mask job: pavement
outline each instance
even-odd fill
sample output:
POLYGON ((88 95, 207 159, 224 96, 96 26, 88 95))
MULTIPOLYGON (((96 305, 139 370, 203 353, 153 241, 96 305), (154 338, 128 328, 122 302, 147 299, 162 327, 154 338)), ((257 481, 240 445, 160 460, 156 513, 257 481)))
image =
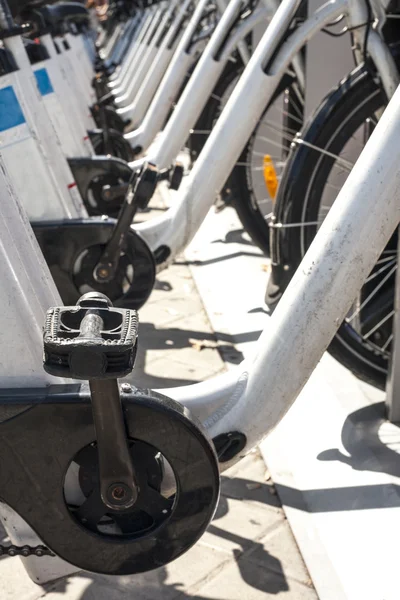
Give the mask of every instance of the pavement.
MULTIPOLYGON (((260 453, 257 449, 222 476, 222 494, 215 518, 202 538, 194 547, 179 559, 165 567, 149 573, 134 576, 110 577, 81 572, 43 586, 36 585, 28 577, 19 559, 6 557, 0 560, 0 600, 36 600, 43 597, 49 600, 124 600, 171 600, 177 598, 196 598, 200 600, 258 600, 275 597, 291 600, 309 600, 318 598, 280 503, 274 483, 260 453)), ((140 312, 140 340, 136 366, 130 380, 140 387, 165 388, 202 381, 232 367, 251 351, 266 317, 261 291, 265 284, 266 261, 243 233, 233 212, 227 211, 221 235, 212 248, 222 255, 222 260, 208 259, 201 237, 210 233, 210 220, 220 219, 212 212, 185 257, 181 257, 167 270, 159 274, 156 286, 148 302, 140 312), (237 288, 236 297, 228 302, 221 289, 218 302, 210 293, 210 302, 216 301, 212 310, 209 305, 206 312, 199 289, 204 297, 212 280, 205 275, 205 270, 223 266, 225 257, 233 253, 235 257, 259 282, 260 297, 250 299, 237 288), (239 329, 231 335, 228 321, 240 314, 239 329)), ((164 210, 163 204, 156 204, 155 211, 164 210)))

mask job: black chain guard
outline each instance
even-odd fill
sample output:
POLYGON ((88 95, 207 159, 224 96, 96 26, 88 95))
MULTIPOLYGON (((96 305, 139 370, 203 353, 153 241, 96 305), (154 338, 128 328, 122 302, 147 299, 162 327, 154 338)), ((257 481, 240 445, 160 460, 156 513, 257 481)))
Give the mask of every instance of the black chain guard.
POLYGON ((74 518, 65 500, 63 487, 66 473, 73 458, 85 448, 91 446, 95 438, 88 388, 75 385, 65 386, 60 385, 46 390, 3 390, 0 394, 0 438, 2 442, 2 453, 0 465, 0 497, 30 525, 45 545, 57 555, 80 569, 111 575, 127 575, 155 569, 177 558, 192 546, 205 531, 214 513, 219 494, 219 477, 217 457, 213 448, 198 423, 184 407, 172 400, 152 392, 137 390, 122 395, 128 437, 155 447, 167 460, 172 467, 176 483, 175 500, 169 515, 151 534, 115 538, 90 531, 74 518))
POLYGON ((119 268, 114 280, 108 283, 101 283, 94 280, 93 269, 111 235, 116 221, 109 218, 92 218, 66 221, 32 223, 33 229, 64 304, 73 306, 82 294, 91 290, 102 292, 109 297, 115 306, 138 309, 146 302, 154 286, 156 272, 153 254, 144 240, 131 228, 127 235, 119 268), (78 273, 74 272, 78 263, 82 266, 78 273), (131 278, 125 277, 130 268, 131 278), (83 284, 88 289, 82 289, 83 284))

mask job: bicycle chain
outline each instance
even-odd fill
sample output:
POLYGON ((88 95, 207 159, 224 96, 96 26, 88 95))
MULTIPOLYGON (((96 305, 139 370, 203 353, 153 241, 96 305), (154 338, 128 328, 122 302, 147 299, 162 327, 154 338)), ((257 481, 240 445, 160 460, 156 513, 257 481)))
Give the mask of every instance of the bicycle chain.
POLYGON ((13 545, 7 546, 0 545, 0 557, 7 555, 12 557, 17 556, 27 557, 33 555, 37 557, 52 556, 54 557, 55 555, 50 549, 43 545, 39 545, 34 547, 28 545, 20 546, 13 545))

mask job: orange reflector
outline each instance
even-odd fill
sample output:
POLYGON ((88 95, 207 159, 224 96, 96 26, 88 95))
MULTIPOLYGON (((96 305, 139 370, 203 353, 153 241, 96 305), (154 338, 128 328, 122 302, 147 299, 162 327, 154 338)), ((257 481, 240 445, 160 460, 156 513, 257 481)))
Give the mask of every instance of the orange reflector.
POLYGON ((263 164, 263 171, 265 184, 269 194, 272 200, 275 200, 276 195, 278 186, 278 180, 275 168, 272 160, 270 155, 264 155, 263 164))

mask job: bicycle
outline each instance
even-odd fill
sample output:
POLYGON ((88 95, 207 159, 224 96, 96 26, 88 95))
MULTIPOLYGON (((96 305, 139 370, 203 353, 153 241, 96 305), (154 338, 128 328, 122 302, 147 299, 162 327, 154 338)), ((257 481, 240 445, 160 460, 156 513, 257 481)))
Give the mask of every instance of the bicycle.
MULTIPOLYGON (((273 315, 269 329, 260 338, 254 361, 204 383, 168 391, 170 401, 160 394, 121 388, 127 431, 117 428, 123 423, 119 392, 115 377, 131 369, 137 334, 136 315, 130 311, 114 310, 102 295, 86 295, 77 307, 61 307, 52 280, 2 164, 0 247, 2 344, 14 352, 5 352, 0 367, 3 388, 0 401, 3 448, 0 487, 2 499, 30 524, 48 547, 22 547, 25 556, 55 553, 80 568, 111 574, 140 572, 168 562, 196 542, 209 521, 218 498, 218 474, 248 452, 280 421, 309 377, 400 221, 398 140, 400 132, 400 87, 390 102, 273 315), (72 461, 82 470, 81 499, 67 505, 63 481, 72 461), (117 486, 107 468, 107 449, 111 465, 118 459, 114 441, 119 439, 120 461, 115 472, 123 478, 117 486), (142 510, 147 499, 151 523, 129 513, 136 501, 142 510), (91 396, 86 385, 66 385, 64 375, 90 379, 91 396), (44 310, 51 305, 44 330, 46 376, 42 370, 42 324, 44 310), (34 484, 30 495, 22 494, 27 475, 34 484), (111 513, 114 522, 99 527, 102 517, 111 513), (106 439, 100 426, 106 423, 112 436, 106 439), (101 464, 98 482, 90 475, 101 464), (164 495, 160 486, 169 475, 170 479, 164 495), (62 376, 62 386, 56 386, 54 376, 62 376), (98 358, 108 352, 106 363, 98 358), (364 237, 358 236, 361 221, 364 237), (96 446, 101 458, 96 463, 96 446), (206 435, 195 419, 203 423, 206 435), (292 376, 286 377, 289 364, 292 376)), ((222 125, 235 115, 242 84, 259 75, 260 62, 266 49, 271 50, 271 32, 267 31, 207 145, 211 145, 222 125)), ((285 0, 272 21, 272 32, 279 28, 297 4, 285 0)), ((55 565, 52 573, 31 568, 38 581, 59 575, 66 566, 55 565)), ((19 523, 18 519, 11 514, 7 526, 19 523)))
MULTIPOLYGON (((315 235, 319 226, 332 206, 334 200, 389 100, 371 63, 367 60, 366 64, 353 72, 331 92, 306 125, 305 129, 294 138, 290 155, 284 171, 270 223, 272 270, 267 289, 267 304, 274 306, 288 284, 292 275, 315 235)), ((392 320, 394 313, 394 285, 397 266, 397 235, 394 235, 373 269, 329 348, 330 353, 360 378, 380 388, 384 388, 391 354, 392 330, 392 320)), ((392 41, 391 46, 394 59, 398 65, 398 50, 396 21, 387 20, 383 28, 384 36, 392 41)))

